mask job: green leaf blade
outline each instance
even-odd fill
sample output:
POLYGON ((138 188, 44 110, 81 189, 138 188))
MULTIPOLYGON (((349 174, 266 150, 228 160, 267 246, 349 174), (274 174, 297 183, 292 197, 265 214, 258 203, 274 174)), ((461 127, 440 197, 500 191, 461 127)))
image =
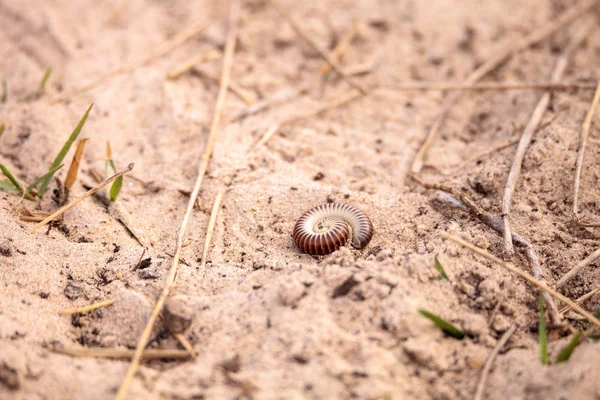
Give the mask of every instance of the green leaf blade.
POLYGON ((542 365, 548 365, 548 351, 547 336, 545 316, 545 301, 542 293, 540 293, 539 298, 539 320, 538 329, 539 335, 540 357, 540 361, 542 365))
POLYGON ((45 91, 45 89, 47 82, 49 79, 52 73, 52 69, 50 68, 48 68, 45 72, 44 74, 38 90, 40 94, 43 94, 45 91))
POLYGON ((436 270, 440 273, 439 274, 438 280, 449 280, 449 279, 442 265, 439 261, 437 257, 438 256, 435 256, 434 261, 436 270))
POLYGON ((439 328, 445 333, 449 335, 458 339, 462 339, 465 337, 465 333, 461 330, 449 322, 443 319, 438 316, 427 311, 423 309, 418 309, 419 313, 430 320, 439 328))
MULTIPOLYGON (((73 144, 79 135, 84 125, 93 106, 93 104, 91 104, 77 126, 68 139, 50 167, 50 171, 60 165, 64 159, 73 144)), ((39 192, 40 198, 44 193, 52 179, 53 174, 49 174, 41 184, 39 192)))
POLYGON ((571 355, 579 343, 580 339, 582 335, 581 332, 576 332, 570 341, 566 346, 562 348, 557 357, 556 362, 557 363, 567 362, 571 355))
POLYGON ((7 102, 8 98, 8 91, 7 84, 6 80, 3 80, 2 83, 2 94, 0 100, 1 103, 3 104, 7 102))
POLYGON ((27 193, 28 193, 37 187, 39 184, 64 166, 64 164, 59 165, 59 166, 52 168, 47 172, 27 187, 27 193))
POLYGON ((7 179, 8 178, 12 185, 22 193, 23 189, 19 182, 16 179, 8 169, 7 167, 2 164, 0 164, 0 170, 4 175, 7 179))
POLYGON ((13 192, 17 190, 17 189, 12 182, 4 181, 0 181, 0 190, 6 191, 9 192, 13 192))
POLYGON ((123 176, 120 176, 115 180, 111 186, 110 191, 110 199, 111 203, 116 201, 121 189, 123 181, 123 176))

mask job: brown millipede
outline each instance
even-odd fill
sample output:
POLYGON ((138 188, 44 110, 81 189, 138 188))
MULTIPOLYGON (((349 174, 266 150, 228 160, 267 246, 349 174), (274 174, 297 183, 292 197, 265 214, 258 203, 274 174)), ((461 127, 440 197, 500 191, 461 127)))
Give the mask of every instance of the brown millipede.
POLYGON ((331 203, 317 206, 304 213, 296 223, 293 234, 296 244, 306 253, 314 255, 323 255, 332 253, 347 243, 352 234, 352 246, 359 249, 366 246, 372 238, 374 230, 371 221, 364 212, 352 206, 338 203, 331 203))

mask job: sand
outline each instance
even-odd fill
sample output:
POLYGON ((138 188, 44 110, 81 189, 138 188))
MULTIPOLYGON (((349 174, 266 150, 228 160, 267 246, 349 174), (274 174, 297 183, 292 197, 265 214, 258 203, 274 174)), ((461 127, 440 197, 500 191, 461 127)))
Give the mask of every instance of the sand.
MULTIPOLYGON (((318 73, 324 62, 264 0, 246 0, 243 5, 231 79, 258 100, 290 88, 310 87, 308 92, 249 117, 232 121, 248 104, 229 91, 214 152, 191 222, 168 309, 181 319, 167 322, 179 328, 198 354, 191 360, 156 360, 143 363, 128 394, 130 399, 424 399, 472 399, 483 364, 503 333, 514 325, 517 330, 495 360, 483 397, 491 399, 592 399, 600 393, 599 344, 590 339, 581 343, 567 363, 554 364, 555 357, 571 337, 566 326, 549 329, 549 366, 539 364, 537 289, 438 235, 451 232, 531 272, 522 251, 507 256, 500 236, 468 213, 440 203, 439 194, 422 188, 409 177, 411 164, 446 95, 439 92, 377 92, 317 116, 286 125, 264 145, 250 150, 269 127, 350 92, 350 86, 333 73, 324 85, 318 73), (302 254, 291 239, 292 227, 305 210, 324 202, 345 202, 368 213, 376 230, 372 241, 363 251, 344 247, 325 258, 302 254), (466 331, 463 341, 448 337, 416 311, 421 308, 434 312, 466 331), (204 240, 215 194, 226 189, 205 266, 201 267, 204 240), (434 264, 436 254, 450 278, 440 281, 434 264)), ((30 235, 32 224, 18 219, 21 207, 54 212, 53 183, 40 205, 0 191, 0 399, 110 399, 117 393, 129 363, 125 360, 77 358, 52 352, 57 348, 134 348, 169 272, 176 238, 212 119, 219 84, 203 75, 188 72, 173 81, 164 78, 170 70, 195 55, 224 47, 228 4, 208 1, 124 2, 6 0, 0 4, 0 71, 8 86, 8 101, 0 106, 0 120, 8 125, 0 141, 0 159, 20 181, 29 183, 45 172, 90 103, 95 103, 81 136, 89 139, 71 200, 95 185, 94 172, 104 173, 105 142, 110 141, 117 169, 135 163, 115 204, 108 204, 105 191, 68 211, 60 222, 30 235), (206 21, 206 29, 171 52, 129 73, 118 75, 65 102, 52 103, 53 97, 77 88, 118 67, 140 60, 195 21, 206 21), (59 311, 113 298, 114 305, 75 317, 59 315, 59 311), (45 69, 54 69, 44 97, 20 102, 37 88, 45 69)), ((352 79, 366 87, 389 86, 410 81, 460 81, 496 52, 573 7, 577 1, 353 1, 334 0, 323 2, 282 2, 282 6, 320 46, 329 52, 356 20, 360 28, 340 62, 344 68, 374 62, 375 70, 352 79)), ((532 243, 550 285, 598 247, 598 229, 583 229, 572 222, 573 180, 581 125, 593 95, 590 90, 556 91, 524 159, 511 213, 512 228, 532 243)), ((463 190, 487 211, 499 216, 505 183, 516 146, 505 148, 444 176, 434 169, 450 170, 472 156, 520 137, 542 90, 467 92, 452 110, 430 152, 421 178, 463 190)), ((548 81, 556 62, 581 20, 515 56, 492 73, 487 81, 548 81)), ((593 124, 582 176, 581 214, 594 222, 599 214, 598 126, 593 124)), ((597 17, 590 37, 573 53, 564 80, 595 83, 600 57, 597 17)), ((597 287, 600 271, 593 263, 560 290, 573 300, 597 287)), ((151 335, 150 349, 181 349, 161 319, 151 335)), ((198 66, 206 73, 219 76, 221 63, 217 59, 198 66)), ((581 304, 592 313, 600 306, 598 295, 581 304)), ((565 319, 576 330, 588 325, 565 319)), ((66 168, 56 175, 64 181, 66 168)))

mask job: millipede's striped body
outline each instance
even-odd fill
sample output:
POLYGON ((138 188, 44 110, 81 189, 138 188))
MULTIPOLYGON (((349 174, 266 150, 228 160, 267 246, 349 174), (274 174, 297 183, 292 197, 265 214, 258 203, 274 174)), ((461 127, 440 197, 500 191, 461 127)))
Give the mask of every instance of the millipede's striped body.
POLYGON ((296 244, 306 253, 314 255, 322 255, 329 254, 346 244, 351 236, 353 247, 362 248, 366 246, 372 238, 374 230, 371 222, 364 212, 350 205, 333 203, 319 205, 304 213, 296 223, 293 234, 296 244))

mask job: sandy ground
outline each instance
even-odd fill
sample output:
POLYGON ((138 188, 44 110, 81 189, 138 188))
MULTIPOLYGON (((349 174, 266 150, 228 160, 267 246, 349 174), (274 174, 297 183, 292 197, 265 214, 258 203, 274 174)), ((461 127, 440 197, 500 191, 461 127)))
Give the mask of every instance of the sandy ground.
MULTIPOLYGON (((522 253, 507 258, 500 236, 466 213, 436 204, 437 194, 420 188, 408 176, 411 163, 445 96, 439 92, 376 93, 316 117, 286 126, 264 146, 248 154, 248 149, 273 124, 349 91, 348 85, 334 75, 323 87, 318 72, 323 60, 262 0, 245 0, 232 75, 235 82, 261 99, 288 87, 312 86, 307 94, 240 121, 230 120, 247 106, 230 92, 223 111, 224 121, 191 224, 171 302, 187 310, 192 322, 184 333, 198 354, 192 361, 151 361, 142 365, 128 397, 134 399, 305 399, 467 399, 473 396, 482 365, 503 332, 515 325, 517 330, 495 362, 485 393, 489 399, 588 399, 600 396, 599 344, 589 340, 579 346, 567 364, 540 366, 537 339, 537 290, 438 235, 450 231, 530 271, 522 253), (367 212, 377 233, 364 251, 344 248, 325 258, 301 254, 290 237, 295 221, 306 209, 328 201, 347 202, 367 212), (205 269, 200 267, 205 234, 214 196, 221 187, 226 189, 205 269), (416 312, 423 307, 455 323, 468 334, 463 341, 448 337, 416 312), (437 253, 451 280, 441 282, 433 265, 437 253), (491 314, 502 299, 502 305, 490 325, 491 314)), ((136 162, 117 203, 107 207, 100 197, 89 199, 67 213, 59 225, 29 235, 32 224, 18 220, 19 196, 0 191, 0 399, 109 399, 115 395, 128 367, 127 361, 71 357, 51 352, 55 347, 134 347, 169 271, 175 241, 213 113, 218 85, 205 77, 189 73, 170 81, 163 78, 169 70, 192 56, 224 45, 228 5, 209 1, 124 2, 4 0, 0 2, 0 70, 9 87, 8 103, 0 105, 0 118, 8 127, 0 142, 0 160, 22 181, 31 182, 45 171, 90 103, 95 104, 81 136, 89 139, 74 197, 94 183, 91 170, 104 171, 104 144, 110 139, 118 169, 136 162), (207 21, 207 29, 176 50, 131 73, 117 76, 66 103, 50 104, 50 95, 28 102, 17 101, 36 89, 45 68, 53 67, 49 92, 72 90, 121 65, 141 59, 196 20, 207 21), (60 310, 114 298, 114 306, 73 318, 59 315, 60 310), (137 267, 143 249, 118 220, 124 221, 148 247, 144 268, 137 267)), ((576 1, 546 0, 446 1, 335 0, 281 3, 322 47, 330 50, 355 20, 363 25, 341 62, 346 66, 376 61, 376 70, 355 80, 366 86, 414 81, 460 81, 492 54, 572 7, 576 1)), ((577 228, 571 222, 572 186, 580 126, 592 97, 591 91, 557 91, 526 155, 513 206, 513 228, 533 243, 550 285, 598 246, 597 231, 577 228)), ((452 111, 430 153, 429 163, 446 170, 481 152, 519 137, 541 93, 529 91, 467 93, 452 111)), ((514 145, 444 177, 427 167, 422 178, 446 183, 469 194, 485 209, 499 215, 503 189, 514 152, 514 145)), ((573 33, 573 25, 507 61, 488 80, 548 80, 557 58, 573 33)), ((592 219, 600 213, 598 127, 594 127, 582 179, 582 213, 592 219)), ((588 40, 577 49, 564 78, 570 81, 595 82, 600 62, 600 37, 597 24, 588 40)), ((569 283, 562 293, 574 299, 599 286, 600 271, 595 263, 569 283)), ((159 320, 149 347, 172 349, 180 347, 159 320)), ((567 329, 550 331, 550 361, 569 340, 567 329)), ((215 60, 200 67, 218 76, 221 63, 215 60)), ((39 208, 55 210, 50 190, 39 208)), ((600 307, 600 297, 582 303, 590 312, 600 307)))

